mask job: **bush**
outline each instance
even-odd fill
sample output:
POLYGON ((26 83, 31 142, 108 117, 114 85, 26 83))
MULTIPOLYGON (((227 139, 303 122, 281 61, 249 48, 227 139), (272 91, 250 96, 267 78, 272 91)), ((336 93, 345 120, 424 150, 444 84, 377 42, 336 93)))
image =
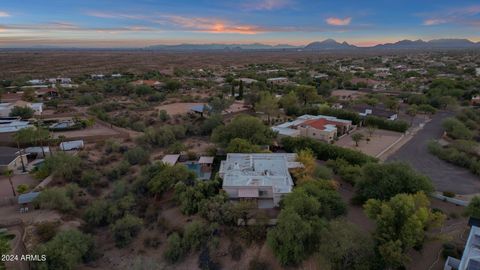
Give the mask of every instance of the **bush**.
POLYGON ((58 226, 59 224, 56 222, 52 222, 44 221, 46 222, 39 223, 35 225, 36 232, 37 234, 40 239, 40 241, 45 242, 50 240, 56 235, 58 226))
POLYGON ((115 241, 117 247, 124 247, 131 243, 136 235, 138 234, 142 226, 143 221, 139 218, 128 214, 115 222, 111 229, 114 237, 115 241))
POLYGON ((34 110, 29 107, 25 107, 15 106, 11 109, 9 116, 12 117, 13 117, 17 116, 22 118, 23 119, 27 119, 32 118, 34 114, 34 110))
POLYGON ((399 132, 406 132, 409 127, 409 125, 407 122, 400 120, 393 121, 374 116, 369 116, 365 118, 364 124, 367 126, 372 126, 376 127, 380 129, 389 130, 399 132))
POLYGON ((37 262, 31 266, 37 269, 62 269, 69 270, 76 269, 78 264, 91 260, 93 255, 94 242, 92 236, 86 235, 75 229, 71 229, 59 233, 51 240, 45 244, 41 245, 35 250, 34 254, 43 254, 47 257, 45 262, 37 262))
POLYGON ((261 260, 259 257, 254 257, 249 263, 248 270, 267 270, 271 269, 270 265, 265 261, 261 260))
POLYGON ((72 198, 67 195, 67 191, 63 188, 55 187, 51 187, 53 188, 48 188, 42 191, 38 197, 34 201, 35 204, 40 206, 40 208, 52 209, 60 211, 65 213, 70 212, 74 209, 75 206, 73 202, 72 198))
POLYGON ((348 162, 352 164, 358 165, 362 165, 371 162, 375 162, 378 160, 374 158, 355 150, 344 148, 309 138, 304 137, 300 138, 284 137, 281 142, 283 146, 287 152, 297 152, 304 149, 311 149, 319 160, 327 160, 341 158, 348 162))
POLYGON ((232 240, 228 248, 228 250, 231 256, 232 260, 237 261, 239 261, 241 258, 243 254, 243 248, 241 244, 237 242, 232 240))
POLYGON ((446 191, 444 191, 443 194, 443 196, 453 198, 456 196, 454 192, 446 191))
POLYGON ((129 164, 133 165, 140 164, 144 164, 148 163, 149 159, 149 154, 146 150, 141 147, 136 147, 129 150, 125 153, 125 157, 129 164))
POLYGON ((170 263, 175 263, 182 259, 185 254, 185 250, 184 250, 181 237, 176 233, 172 233, 168 238, 167 241, 167 245, 163 255, 166 261, 170 263))

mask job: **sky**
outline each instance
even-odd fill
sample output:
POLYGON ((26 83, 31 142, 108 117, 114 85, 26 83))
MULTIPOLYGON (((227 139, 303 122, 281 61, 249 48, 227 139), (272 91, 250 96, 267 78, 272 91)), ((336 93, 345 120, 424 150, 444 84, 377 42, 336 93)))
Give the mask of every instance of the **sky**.
POLYGON ((237 44, 254 43, 304 45, 312 42, 331 38, 360 46, 368 46, 408 39, 467 38, 476 42, 480 41, 480 0, 385 0, 381 1, 365 0, 244 0, 233 1, 223 0, 23 0, 0 0, 0 47, 62 46, 67 47, 142 47, 159 44, 169 44, 192 43, 199 44, 222 43, 237 44))

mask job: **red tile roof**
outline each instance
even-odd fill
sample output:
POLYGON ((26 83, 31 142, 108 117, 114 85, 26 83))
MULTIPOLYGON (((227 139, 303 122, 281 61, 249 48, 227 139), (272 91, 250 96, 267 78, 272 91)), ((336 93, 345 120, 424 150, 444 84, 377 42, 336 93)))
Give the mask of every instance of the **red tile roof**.
POLYGON ((304 122, 303 125, 306 125, 315 128, 315 129, 324 130, 326 125, 345 126, 346 124, 341 122, 333 121, 326 119, 322 118, 320 119, 315 119, 309 120, 304 122))

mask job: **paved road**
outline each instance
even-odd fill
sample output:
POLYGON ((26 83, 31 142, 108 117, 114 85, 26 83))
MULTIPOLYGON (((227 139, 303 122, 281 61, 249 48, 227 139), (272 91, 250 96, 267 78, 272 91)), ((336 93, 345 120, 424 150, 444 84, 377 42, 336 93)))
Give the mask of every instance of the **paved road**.
POLYGON ((442 123, 443 119, 452 115, 452 113, 446 112, 438 112, 430 122, 426 124, 424 128, 419 131, 414 137, 395 153, 388 158, 387 161, 404 161, 410 164, 420 172, 430 177, 436 189, 440 191, 450 191, 459 194, 467 194, 480 193, 480 177, 473 174, 466 169, 452 165, 444 161, 429 153, 427 147, 428 140, 440 138, 443 132, 442 123))

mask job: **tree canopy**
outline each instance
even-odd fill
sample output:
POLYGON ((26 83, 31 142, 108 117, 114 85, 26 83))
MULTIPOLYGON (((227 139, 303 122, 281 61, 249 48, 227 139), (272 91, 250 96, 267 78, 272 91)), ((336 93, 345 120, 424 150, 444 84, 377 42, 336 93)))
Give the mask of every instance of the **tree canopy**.
POLYGON ((253 144, 260 145, 267 145, 271 143, 273 138, 274 138, 275 134, 271 129, 263 124, 261 120, 255 117, 246 115, 241 115, 234 118, 229 124, 215 128, 212 134, 212 140, 225 146, 232 140, 236 138, 244 139, 248 141, 253 144))

